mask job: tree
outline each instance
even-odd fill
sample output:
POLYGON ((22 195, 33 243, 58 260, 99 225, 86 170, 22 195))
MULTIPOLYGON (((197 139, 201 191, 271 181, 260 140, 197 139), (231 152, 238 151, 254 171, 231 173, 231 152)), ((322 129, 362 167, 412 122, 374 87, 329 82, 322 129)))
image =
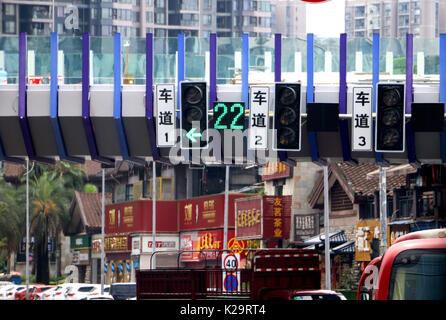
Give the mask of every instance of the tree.
POLYGON ((40 176, 36 176, 31 186, 31 196, 30 211, 31 215, 30 220, 30 233, 34 238, 35 243, 34 250, 34 254, 36 266, 36 282, 41 283, 49 283, 49 264, 48 241, 49 237, 57 237, 68 219, 68 212, 69 200, 67 192, 65 188, 63 179, 60 179, 56 171, 45 171, 40 176))
POLYGON ((24 207, 19 205, 22 199, 15 189, 1 177, 0 180, 0 260, 0 264, 8 260, 7 271, 12 269, 11 261, 9 259, 12 253, 16 252, 23 236, 23 230, 21 227, 21 223, 24 216, 24 207))

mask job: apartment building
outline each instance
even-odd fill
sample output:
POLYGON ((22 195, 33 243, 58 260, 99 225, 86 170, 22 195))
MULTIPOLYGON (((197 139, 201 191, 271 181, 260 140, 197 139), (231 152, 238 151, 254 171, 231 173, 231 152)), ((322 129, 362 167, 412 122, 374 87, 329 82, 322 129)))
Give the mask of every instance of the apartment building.
POLYGON ((11 35, 26 32, 30 35, 47 35, 53 31, 63 35, 81 34, 87 32, 94 36, 110 36, 114 33, 119 33, 127 37, 136 37, 143 36, 147 33, 154 33, 155 37, 174 37, 181 33, 187 36, 207 37, 211 33, 215 33, 219 36, 238 37, 243 33, 248 33, 252 36, 269 36, 275 33, 281 33, 286 36, 292 37, 305 35, 305 6, 290 0, 42 0, 38 1, 24 0, 0 0, 1 7, 0 24, 0 34, 11 35))
POLYGON ((446 18, 440 14, 441 8, 446 9, 444 1, 437 0, 346 0, 345 5, 345 30, 349 37, 369 37, 374 33, 378 33, 383 37, 391 38, 402 37, 409 33, 413 34, 415 37, 430 38, 438 37, 440 33, 445 31, 446 23, 446 18))

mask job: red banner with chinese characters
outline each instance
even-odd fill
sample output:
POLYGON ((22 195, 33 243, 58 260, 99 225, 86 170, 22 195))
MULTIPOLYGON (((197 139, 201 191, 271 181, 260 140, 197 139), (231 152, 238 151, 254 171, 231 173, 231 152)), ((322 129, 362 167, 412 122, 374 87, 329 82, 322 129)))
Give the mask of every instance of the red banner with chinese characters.
POLYGON ((285 178, 291 177, 291 168, 287 165, 283 163, 279 162, 269 162, 264 166, 262 168, 262 181, 266 181, 271 180, 285 178))
MULTIPOLYGON (((180 235, 180 250, 184 251, 179 259, 184 262, 193 262, 205 260, 214 260, 218 258, 223 248, 224 234, 224 229, 217 229, 215 230, 208 230, 185 232, 180 235)), ((235 253, 240 253, 246 246, 245 242, 235 240, 233 229, 228 229, 228 243, 227 248, 235 253)))
POLYGON ((248 198, 236 200, 236 215, 235 219, 236 225, 236 239, 276 239, 289 238, 291 214, 291 206, 292 196, 256 196, 248 198))
MULTIPOLYGON (((111 234, 137 232, 152 232, 152 220, 153 216, 152 211, 152 200, 137 200, 139 201, 125 202, 115 204, 107 205, 105 209, 105 232, 111 234)), ((177 201, 163 200, 158 200, 156 203, 157 210, 156 219, 156 232, 178 232, 178 214, 177 201)))
POLYGON ((262 208, 263 196, 254 196, 249 198, 237 199, 235 202, 235 229, 236 239, 259 239, 263 238, 263 230, 262 226, 263 222, 262 208))
MULTIPOLYGON (((217 195, 212 195, 193 198, 178 201, 180 230, 183 231, 216 228, 224 227, 224 194, 219 194, 217 195)), ((233 229, 234 226, 234 202, 236 198, 246 197, 246 194, 229 194, 228 201, 229 206, 228 209, 228 226, 233 229)))

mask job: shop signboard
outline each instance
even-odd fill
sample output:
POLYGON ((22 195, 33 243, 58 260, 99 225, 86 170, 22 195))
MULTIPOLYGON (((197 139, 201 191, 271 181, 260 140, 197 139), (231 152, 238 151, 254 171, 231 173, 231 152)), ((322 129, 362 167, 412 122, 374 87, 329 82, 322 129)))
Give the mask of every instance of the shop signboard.
MULTIPOLYGON (((108 234, 127 233, 134 232, 152 232, 152 200, 138 200, 138 201, 118 203, 119 204, 106 205, 105 232, 108 234)), ((178 232, 177 205, 177 201, 165 200, 158 200, 156 204, 157 209, 156 222, 157 232, 178 232)))
MULTIPOLYGON (((157 234, 156 239, 156 244, 155 251, 167 251, 178 250, 179 248, 179 238, 177 235, 173 236, 158 236, 157 234)), ((142 239, 142 252, 145 253, 152 253, 153 237, 151 236, 143 236, 142 239)))
POLYGON ((71 236, 70 239, 70 249, 75 250, 87 249, 91 247, 91 236, 87 234, 83 234, 81 235, 71 236))
MULTIPOLYGON (((187 230, 200 230, 224 227, 224 194, 220 194, 216 195, 206 196, 182 200, 178 201, 179 205, 180 225, 180 230, 184 231, 187 230)), ((229 206, 228 213, 228 227, 233 228, 234 226, 234 202, 236 198, 246 197, 246 194, 229 194, 228 202, 229 206)))
POLYGON ((294 241, 301 241, 319 234, 319 213, 314 213, 310 214, 294 214, 294 241))
POLYGON ((91 257, 94 259, 100 259, 101 257, 101 242, 102 244, 101 235, 99 234, 94 234, 96 235, 92 235, 91 244, 91 257))
MULTIPOLYGON (((355 234, 355 257, 356 261, 370 261, 380 255, 379 249, 380 245, 380 219, 367 219, 357 221, 356 225, 355 234)), ((390 229, 388 225, 387 230, 388 248, 390 245, 390 229)))
POLYGON ((289 238, 291 213, 291 196, 255 196, 236 200, 236 238, 245 240, 252 239, 278 239, 289 238))
MULTIPOLYGON (((209 230, 191 231, 185 232, 180 235, 180 250, 184 252, 181 254, 180 261, 185 262, 196 262, 204 260, 213 260, 218 259, 223 248, 224 233, 223 229, 215 229, 213 230, 209 230)), ((228 247, 229 252, 236 254, 243 252, 242 249, 247 247, 246 242, 236 239, 235 238, 235 233, 233 229, 228 229, 228 247)))
POLYGON ((288 178, 292 176, 291 167, 281 162, 268 162, 262 169, 262 181, 268 181, 278 179, 288 178))
POLYGON ((131 251, 131 243, 130 238, 127 234, 123 236, 109 236, 105 237, 104 242, 104 248, 105 252, 122 252, 131 251))

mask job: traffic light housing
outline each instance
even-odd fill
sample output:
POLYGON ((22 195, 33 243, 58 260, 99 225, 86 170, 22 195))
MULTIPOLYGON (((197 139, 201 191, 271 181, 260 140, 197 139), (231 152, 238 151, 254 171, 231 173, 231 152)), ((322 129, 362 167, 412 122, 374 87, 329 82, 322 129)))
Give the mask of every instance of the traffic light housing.
POLYGON ((405 84, 377 84, 376 120, 375 131, 375 152, 404 152, 405 148, 405 84))
POLYGON ((180 107, 181 125, 181 136, 182 148, 186 149, 191 148, 203 148, 207 145, 207 141, 202 141, 201 137, 208 128, 208 116, 207 91, 207 86, 206 82, 180 82, 181 90, 181 103, 180 107))
POLYGON ((298 83, 275 83, 275 103, 273 129, 274 135, 273 150, 280 151, 300 151, 301 147, 301 110, 300 106, 301 94, 301 85, 298 83))

